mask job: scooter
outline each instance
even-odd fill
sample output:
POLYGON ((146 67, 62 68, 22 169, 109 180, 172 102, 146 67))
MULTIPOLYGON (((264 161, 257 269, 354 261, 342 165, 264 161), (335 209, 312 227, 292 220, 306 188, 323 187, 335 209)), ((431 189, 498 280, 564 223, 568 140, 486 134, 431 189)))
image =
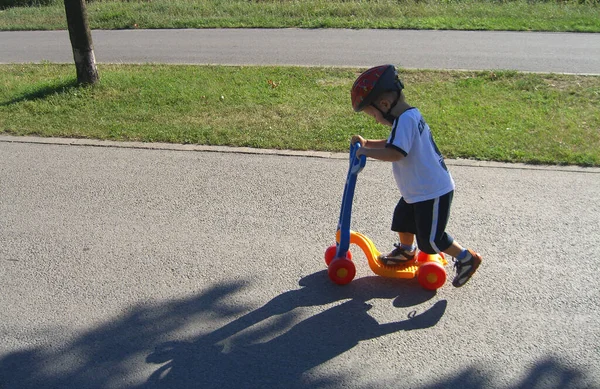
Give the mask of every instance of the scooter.
POLYGON ((325 262, 328 267, 329 278, 336 284, 343 285, 350 283, 356 275, 356 268, 349 250, 351 244, 357 245, 364 253, 373 272, 381 277, 410 279, 416 277, 422 287, 429 290, 435 290, 444 285, 447 275, 444 267, 448 263, 442 254, 429 254, 419 251, 413 260, 397 265, 386 265, 379 258, 381 254, 376 248, 373 242, 366 236, 350 229, 352 206, 358 174, 363 170, 366 165, 367 158, 363 155, 357 158, 356 153, 361 146, 358 142, 350 145, 349 162, 350 162, 342 200, 341 210, 336 233, 336 244, 329 246, 325 252, 325 262))

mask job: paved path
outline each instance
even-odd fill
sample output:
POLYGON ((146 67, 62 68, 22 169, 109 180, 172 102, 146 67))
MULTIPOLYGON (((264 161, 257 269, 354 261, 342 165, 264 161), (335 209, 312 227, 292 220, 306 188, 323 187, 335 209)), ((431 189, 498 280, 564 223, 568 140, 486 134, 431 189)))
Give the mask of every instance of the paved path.
MULTIPOLYGON (((600 388, 600 332, 597 244, 600 227, 600 169, 565 169, 448 161, 458 185, 450 231, 461 241, 482 251, 485 262, 471 283, 459 290, 447 285, 436 293, 425 292, 413 281, 385 279, 372 275, 362 254, 355 249, 358 277, 346 288, 331 284, 324 271, 323 252, 333 239, 347 165, 346 157, 337 154, 311 158, 297 155, 253 154, 190 146, 119 144, 107 142, 73 141, 74 145, 2 136, 0 140, 0 381, 1 389, 78 388, 471 388, 600 388)), ((368 235, 384 250, 394 241, 387 225, 397 197, 388 164, 370 161, 358 180, 352 227, 368 235)))
MULTIPOLYGON (((286 29, 204 29, 200 30, 148 30, 92 31, 97 62, 138 63, 154 62, 161 63, 242 64, 346 66, 371 66, 375 63, 393 63, 406 68, 455 69, 511 69, 521 71, 600 74, 600 34, 513 32, 455 31, 286 29)), ((73 62, 67 31, 39 32, 0 32, 0 63, 49 61, 54 62, 73 62)))

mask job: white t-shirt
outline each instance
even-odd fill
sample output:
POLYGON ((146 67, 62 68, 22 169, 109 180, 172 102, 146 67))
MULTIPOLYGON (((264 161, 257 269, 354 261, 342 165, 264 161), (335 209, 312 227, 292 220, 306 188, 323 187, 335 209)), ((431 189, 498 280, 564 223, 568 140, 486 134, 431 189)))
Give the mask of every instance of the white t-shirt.
POLYGON ((394 122, 391 133, 387 141, 386 147, 394 148, 406 157, 393 163, 393 173, 398 187, 406 203, 414 203, 434 199, 454 190, 455 184, 433 139, 430 129, 417 108, 410 108, 401 114, 394 122))

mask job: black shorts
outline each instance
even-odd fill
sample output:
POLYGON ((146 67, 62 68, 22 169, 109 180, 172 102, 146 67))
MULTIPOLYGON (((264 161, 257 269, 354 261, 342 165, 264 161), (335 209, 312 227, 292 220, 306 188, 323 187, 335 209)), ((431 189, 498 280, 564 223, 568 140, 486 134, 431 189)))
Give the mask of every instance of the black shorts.
POLYGON ((410 233, 415 234, 417 241, 418 248, 425 253, 432 254, 440 253, 450 247, 454 240, 445 230, 448 222, 453 195, 453 191, 442 196, 431 200, 409 204, 401 197, 395 209, 392 224, 392 231, 404 233, 410 233))

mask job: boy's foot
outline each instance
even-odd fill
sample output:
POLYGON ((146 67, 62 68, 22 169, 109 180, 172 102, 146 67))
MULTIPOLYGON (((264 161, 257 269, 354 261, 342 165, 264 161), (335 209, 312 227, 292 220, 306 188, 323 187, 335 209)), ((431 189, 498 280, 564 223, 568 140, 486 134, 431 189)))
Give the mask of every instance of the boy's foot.
POLYGON ((481 263, 482 259, 481 255, 477 253, 470 249, 468 249, 467 256, 461 260, 455 259, 454 266, 456 270, 456 275, 452 283, 454 287, 460 287, 467 283, 471 277, 475 272, 481 263))
POLYGON ((386 255, 380 255, 379 259, 383 264, 388 265, 398 265, 413 260, 415 256, 415 251, 408 251, 400 246, 402 245, 397 243, 393 245, 396 247, 393 251, 386 255))

